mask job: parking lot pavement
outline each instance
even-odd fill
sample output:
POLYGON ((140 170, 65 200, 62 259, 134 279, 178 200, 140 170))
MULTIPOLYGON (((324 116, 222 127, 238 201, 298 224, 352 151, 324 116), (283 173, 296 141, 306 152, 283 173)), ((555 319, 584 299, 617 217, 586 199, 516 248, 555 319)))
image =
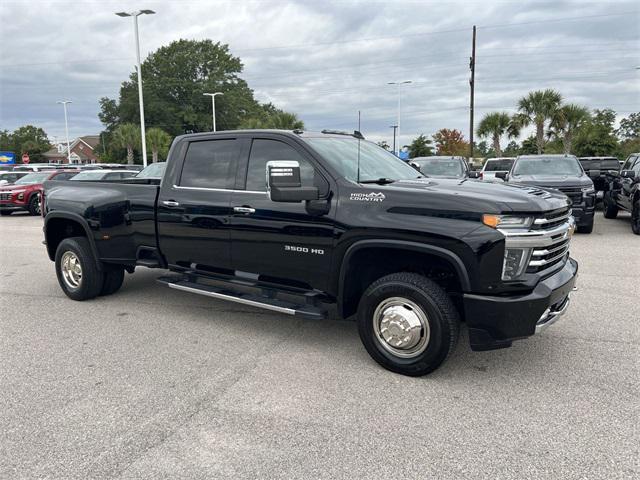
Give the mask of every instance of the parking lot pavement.
POLYGON ((451 359, 433 375, 412 379, 387 372, 372 361, 360 343, 354 323, 343 321, 305 321, 167 289, 153 281, 161 272, 143 269, 128 277, 120 293, 88 302, 74 302, 63 296, 42 244, 41 218, 17 215, 0 219, 0 478, 482 478, 616 479, 640 476, 640 303, 637 298, 640 272, 640 238, 632 234, 627 214, 608 221, 598 214, 594 234, 574 237, 572 254, 580 263, 579 286, 568 315, 539 337, 515 343, 511 349, 480 353, 471 352, 464 335, 451 359))

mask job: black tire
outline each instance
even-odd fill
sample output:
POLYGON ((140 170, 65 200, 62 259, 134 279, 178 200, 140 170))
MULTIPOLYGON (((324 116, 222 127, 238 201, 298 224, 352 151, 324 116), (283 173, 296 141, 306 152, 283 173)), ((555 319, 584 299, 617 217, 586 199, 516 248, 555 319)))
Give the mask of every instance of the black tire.
POLYGON ((118 291, 121 287, 123 283, 124 279, 124 268, 120 267, 111 267, 103 272, 103 285, 100 294, 102 296, 110 295, 118 291))
POLYGON ((617 217, 619 209, 616 204, 614 200, 610 191, 606 191, 603 198, 603 203, 604 217, 608 219, 614 219, 617 217))
MULTIPOLYGON (((457 311, 447 293, 434 282, 418 274, 403 272, 388 275, 371 284, 363 294, 359 304, 357 321, 360 337, 366 349, 373 359, 388 370, 410 376, 420 376, 428 374, 438 368, 455 348, 459 334, 460 319, 457 311), (426 316, 429 336, 423 351, 418 351, 409 358, 404 358, 389 351, 389 346, 376 331, 374 314, 378 308, 395 297, 408 300, 419 307, 426 316)), ((426 337, 424 328, 420 334, 421 341, 426 337)))
POLYGON ((66 295, 70 298, 77 301, 92 299, 99 295, 103 287, 103 272, 99 270, 88 240, 84 237, 70 237, 61 241, 56 251, 55 262, 56 272, 59 284, 66 295), (71 252, 71 256, 76 258, 81 268, 81 278, 78 284, 75 288, 65 278, 62 269, 62 261, 66 252, 71 252))
POLYGON ((35 193, 29 198, 28 210, 30 214, 35 216, 41 214, 40 205, 40 195, 41 194, 35 193))
POLYGON ((594 226, 594 219, 592 219, 590 223, 586 225, 580 226, 577 227, 577 232, 579 233, 588 234, 592 233, 594 226))
POLYGON ((12 214, 13 212, 10 210, 2 210, 1 212, 0 210, 0 215, 3 216, 8 216, 12 214))
POLYGON ((640 197, 638 197, 633 204, 632 211, 632 216, 631 220, 632 230, 635 235, 640 235, 640 197))

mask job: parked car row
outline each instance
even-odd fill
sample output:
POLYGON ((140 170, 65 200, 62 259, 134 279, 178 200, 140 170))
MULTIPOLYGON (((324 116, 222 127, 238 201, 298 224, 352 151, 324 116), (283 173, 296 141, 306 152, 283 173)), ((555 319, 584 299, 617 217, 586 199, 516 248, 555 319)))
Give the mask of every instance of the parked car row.
POLYGON ((30 164, 12 165, 4 165, 0 166, 0 172, 34 172, 61 169, 89 170, 102 169, 122 169, 138 171, 142 170, 142 166, 140 165, 117 164, 113 163, 87 164, 66 164, 44 163, 28 163, 30 164))
POLYGON ((93 169, 45 168, 37 171, 12 171, 0 172, 0 215, 6 216, 18 211, 27 211, 33 215, 39 215, 41 211, 41 201, 44 182, 48 180, 65 181, 104 182, 129 180, 133 182, 158 183, 164 171, 164 163, 153 163, 142 171, 119 169, 107 169, 103 168, 93 169))

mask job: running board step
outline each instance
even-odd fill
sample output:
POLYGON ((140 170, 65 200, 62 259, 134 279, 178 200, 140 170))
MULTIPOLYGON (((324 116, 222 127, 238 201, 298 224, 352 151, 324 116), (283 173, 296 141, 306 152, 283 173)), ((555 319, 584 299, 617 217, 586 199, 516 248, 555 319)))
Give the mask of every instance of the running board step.
POLYGON ((295 303, 278 299, 276 290, 266 290, 264 295, 253 294, 244 292, 238 292, 222 287, 202 284, 174 276, 164 276, 157 279, 158 282, 165 284, 169 287, 174 289, 207 296, 218 299, 229 301, 286 314, 316 320, 321 320, 327 318, 327 311, 313 305, 295 303))

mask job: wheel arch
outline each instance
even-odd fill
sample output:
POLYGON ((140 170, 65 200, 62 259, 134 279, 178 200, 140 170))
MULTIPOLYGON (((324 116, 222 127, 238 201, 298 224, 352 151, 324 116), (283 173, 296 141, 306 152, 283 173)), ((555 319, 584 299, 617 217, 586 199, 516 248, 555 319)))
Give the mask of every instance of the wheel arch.
POLYGON ((54 261, 58 245, 66 238, 79 236, 87 238, 89 244, 93 254, 98 269, 102 270, 102 264, 99 259, 98 251, 90 228, 86 220, 77 214, 66 212, 51 212, 46 215, 44 226, 45 243, 50 260, 54 261))
MULTIPOLYGON (((379 264, 379 268, 362 268, 367 256, 362 254, 370 253, 377 255, 382 251, 390 256, 394 251, 400 253, 405 262, 409 256, 415 256, 415 260, 430 260, 440 264, 449 266, 457 282, 457 286, 462 292, 471 290, 469 276, 463 261, 455 253, 440 247, 402 240, 363 240, 356 242, 347 249, 341 263, 338 285, 337 305, 338 311, 343 318, 347 318, 356 312, 359 299, 369 284, 388 273, 392 273, 403 263, 387 261, 383 264, 379 264), (349 275, 357 278, 359 282, 348 282, 349 275)), ((414 262, 413 266, 426 264, 424 262, 414 262)), ((409 271, 415 271, 410 266, 409 271)))

